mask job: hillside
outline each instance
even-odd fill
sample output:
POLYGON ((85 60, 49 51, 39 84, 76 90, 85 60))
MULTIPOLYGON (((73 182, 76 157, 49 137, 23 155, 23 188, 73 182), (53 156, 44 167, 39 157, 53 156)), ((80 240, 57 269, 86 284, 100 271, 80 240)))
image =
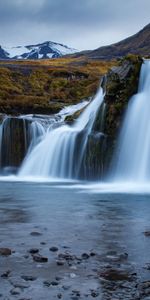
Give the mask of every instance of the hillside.
POLYGON ((0 112, 15 115, 28 113, 41 113, 45 114, 56 113, 66 104, 75 104, 86 98, 93 96, 98 88, 101 76, 106 73, 109 68, 117 63, 114 61, 107 62, 103 61, 92 61, 84 59, 62 58, 57 59, 42 60, 2 61, 0 63, 0 112))
MULTIPOLYGON (((140 31, 134 35, 126 39, 114 44, 107 46, 101 47, 95 50, 82 52, 82 56, 83 54, 89 58, 98 59, 106 59, 119 58, 124 56, 128 54, 134 54, 143 56, 147 56, 150 55, 150 24, 146 26, 140 31)), ((79 55, 78 53, 77 56, 79 55)))

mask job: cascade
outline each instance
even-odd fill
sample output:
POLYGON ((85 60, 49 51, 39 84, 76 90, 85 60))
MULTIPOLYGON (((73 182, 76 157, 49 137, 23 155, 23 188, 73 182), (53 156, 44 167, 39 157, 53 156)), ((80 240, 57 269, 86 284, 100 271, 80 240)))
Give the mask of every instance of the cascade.
POLYGON ((26 157, 22 165, 18 175, 21 176, 34 176, 49 177, 72 178, 79 178, 79 176, 86 147, 88 138, 93 126, 97 112, 103 101, 104 96, 102 88, 100 88, 95 97, 76 121, 73 126, 63 125, 57 128, 53 128, 52 130, 47 130, 40 143, 38 143, 26 157))
POLYGON ((63 108, 60 112, 54 115, 22 115, 18 117, 11 117, 6 115, 2 116, 0 127, 0 173, 4 175, 10 174, 15 172, 16 174, 17 169, 20 165, 25 157, 29 155, 33 148, 39 143, 46 133, 46 132, 51 130, 61 125, 64 121, 66 116, 70 116, 77 111, 85 107, 88 103, 88 101, 82 101, 81 103, 63 108))
POLYGON ((117 150, 114 156, 113 165, 113 177, 115 181, 126 181, 145 182, 150 180, 150 60, 145 60, 141 68, 140 78, 139 82, 139 86, 137 94, 132 97, 129 103, 123 124, 118 143, 117 150))

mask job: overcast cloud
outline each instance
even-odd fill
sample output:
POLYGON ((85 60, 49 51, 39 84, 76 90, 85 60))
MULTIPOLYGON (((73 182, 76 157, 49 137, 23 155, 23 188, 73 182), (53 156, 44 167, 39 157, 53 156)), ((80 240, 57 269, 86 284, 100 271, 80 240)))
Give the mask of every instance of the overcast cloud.
POLYGON ((0 0, 0 44, 9 46, 13 45, 38 43, 49 40, 63 43, 78 49, 93 49, 119 40, 135 33, 150 22, 150 0, 0 0))

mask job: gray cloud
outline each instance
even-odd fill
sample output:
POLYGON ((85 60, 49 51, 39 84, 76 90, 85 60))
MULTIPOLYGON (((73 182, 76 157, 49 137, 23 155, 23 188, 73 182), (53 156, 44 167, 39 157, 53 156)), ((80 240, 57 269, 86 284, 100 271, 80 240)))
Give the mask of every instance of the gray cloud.
POLYGON ((90 49, 98 47, 102 45, 114 42, 127 36, 137 31, 149 22, 150 0, 90 0, 29 0, 0 0, 0 43, 10 45, 32 43, 34 43, 46 40, 54 40, 60 42, 62 42, 79 49, 90 49))

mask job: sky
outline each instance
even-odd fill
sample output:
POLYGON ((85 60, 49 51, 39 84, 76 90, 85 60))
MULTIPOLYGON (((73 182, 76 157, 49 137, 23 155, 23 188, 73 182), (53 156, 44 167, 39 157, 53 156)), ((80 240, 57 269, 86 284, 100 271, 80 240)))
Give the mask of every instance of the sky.
POLYGON ((137 32, 150 22, 150 0, 0 0, 0 44, 5 46, 26 45, 34 44, 46 41, 53 41, 62 43, 79 50, 95 49, 101 46, 116 42, 137 32))

